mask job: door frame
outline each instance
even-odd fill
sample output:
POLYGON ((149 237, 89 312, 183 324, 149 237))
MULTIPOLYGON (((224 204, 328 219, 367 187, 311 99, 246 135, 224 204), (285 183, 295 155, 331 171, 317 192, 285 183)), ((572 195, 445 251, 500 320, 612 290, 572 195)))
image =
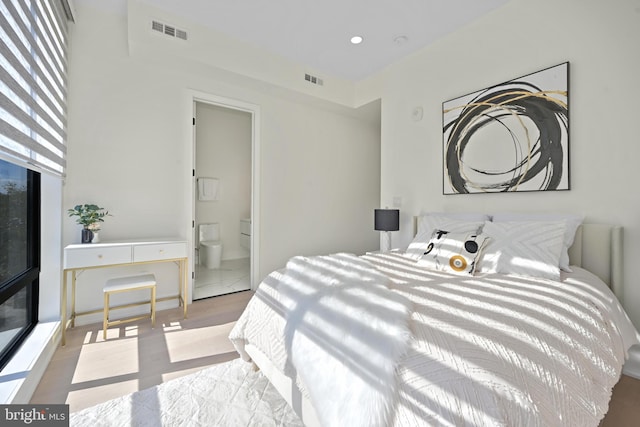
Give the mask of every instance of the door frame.
POLYGON ((192 139, 190 148, 191 160, 189 174, 191 178, 191 209, 187 235, 191 235, 190 260, 190 272, 189 279, 190 283, 188 301, 192 302, 193 298, 195 263, 194 249, 197 242, 195 224, 197 185, 195 173, 196 159, 196 134, 194 122, 196 111, 196 103, 203 103, 225 108, 246 112, 251 115, 251 148, 251 168, 252 172, 251 181, 251 223, 250 254, 250 277, 251 289, 255 290, 257 286, 256 282, 259 276, 260 234, 260 119, 260 106, 252 103, 199 91, 189 90, 190 113, 192 118, 189 122, 192 139))

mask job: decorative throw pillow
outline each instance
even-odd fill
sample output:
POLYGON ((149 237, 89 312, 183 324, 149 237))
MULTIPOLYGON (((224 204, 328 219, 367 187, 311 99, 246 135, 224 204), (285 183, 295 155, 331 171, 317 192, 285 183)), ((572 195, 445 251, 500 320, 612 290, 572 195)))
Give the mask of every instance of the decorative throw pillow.
POLYGON ((478 235, 474 232, 459 233, 440 230, 435 230, 418 264, 439 271, 443 271, 456 274, 462 274, 473 275, 477 260, 488 240, 486 236, 482 235, 478 235))
POLYGON ((485 221, 469 221, 456 219, 443 215, 431 214, 421 216, 418 221, 418 231, 415 237, 405 252, 405 256, 418 261, 423 255, 429 244, 434 230, 444 230, 449 232, 472 233, 480 233, 481 229, 485 221))
POLYGON ((569 266, 570 262, 568 252, 574 241, 577 229, 582 223, 584 219, 583 215, 574 214, 552 213, 545 214, 529 213, 498 213, 493 215, 492 222, 525 221, 566 221, 566 226, 563 239, 563 246, 561 253, 559 264, 561 270, 568 272, 572 271, 569 266))
POLYGON ((481 256, 479 271, 485 273, 500 273, 521 275, 559 280, 560 276, 559 262, 566 225, 566 221, 516 221, 512 222, 486 222, 482 232, 492 239, 481 256))

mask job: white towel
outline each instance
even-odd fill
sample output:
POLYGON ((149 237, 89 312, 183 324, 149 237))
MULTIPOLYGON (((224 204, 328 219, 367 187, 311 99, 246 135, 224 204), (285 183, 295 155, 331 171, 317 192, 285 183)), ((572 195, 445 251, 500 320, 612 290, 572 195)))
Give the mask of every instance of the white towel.
POLYGON ((219 194, 219 180, 215 178, 198 178, 198 193, 200 201, 213 201, 218 200, 219 194))

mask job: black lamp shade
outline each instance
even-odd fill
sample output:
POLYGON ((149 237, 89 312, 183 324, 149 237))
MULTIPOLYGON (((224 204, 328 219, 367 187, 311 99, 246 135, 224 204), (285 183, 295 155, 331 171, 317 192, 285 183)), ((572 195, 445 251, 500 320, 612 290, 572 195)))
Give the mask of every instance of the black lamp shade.
POLYGON ((399 231, 399 209, 374 209, 374 229, 377 231, 399 231))

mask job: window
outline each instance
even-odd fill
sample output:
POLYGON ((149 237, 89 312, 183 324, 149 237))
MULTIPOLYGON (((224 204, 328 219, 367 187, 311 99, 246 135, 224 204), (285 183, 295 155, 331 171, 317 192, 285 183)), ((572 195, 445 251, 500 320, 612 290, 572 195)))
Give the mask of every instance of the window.
MULTIPOLYGON (((58 177, 64 176, 66 151, 66 123, 67 21, 72 20, 70 4, 65 0, 3 0, 0 4, 0 370, 38 322, 38 310, 40 259, 40 186, 41 172, 58 177)), ((58 282, 49 285, 59 286, 58 282)))
POLYGON ((0 316, 0 369, 7 363, 13 353, 37 323, 40 258, 40 230, 40 173, 0 160, 0 243, 0 316))

